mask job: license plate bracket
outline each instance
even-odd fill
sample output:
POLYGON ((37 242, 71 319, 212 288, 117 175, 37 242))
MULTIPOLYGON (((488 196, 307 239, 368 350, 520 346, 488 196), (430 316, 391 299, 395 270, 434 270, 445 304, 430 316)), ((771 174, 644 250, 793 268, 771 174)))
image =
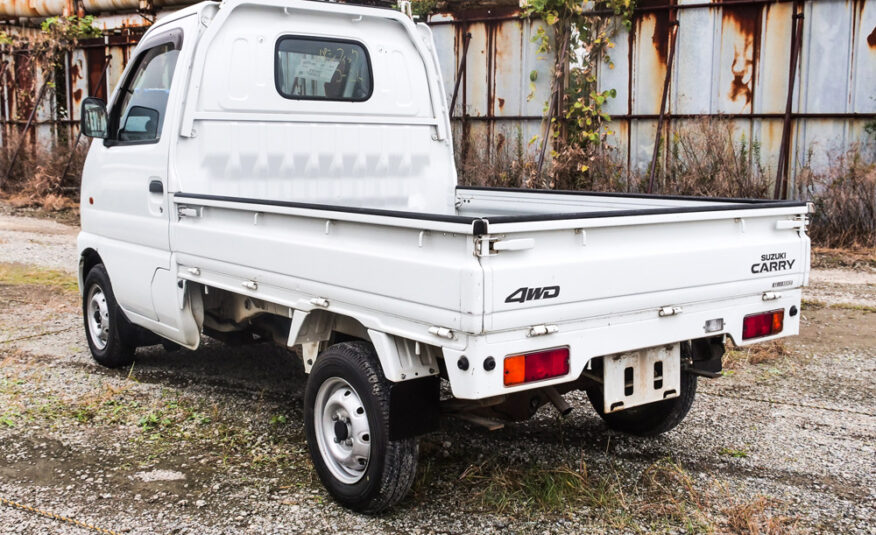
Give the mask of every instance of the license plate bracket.
POLYGON ((680 390, 680 344, 672 344, 603 357, 603 366, 604 413, 615 412, 638 406, 679 396, 680 390))

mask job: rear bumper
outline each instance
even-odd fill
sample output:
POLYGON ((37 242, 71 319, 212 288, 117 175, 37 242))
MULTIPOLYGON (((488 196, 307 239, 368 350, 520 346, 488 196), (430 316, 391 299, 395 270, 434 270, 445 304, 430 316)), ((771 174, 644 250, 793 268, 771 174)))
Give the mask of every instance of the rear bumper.
POLYGON ((660 316, 657 309, 610 315, 557 324, 557 332, 540 336, 529 336, 529 328, 498 332, 468 337, 465 349, 459 350, 444 348, 443 352, 454 397, 462 399, 479 399, 564 383, 576 380, 592 358, 683 341, 726 334, 739 346, 799 334, 801 290, 797 288, 774 293, 778 299, 764 301, 762 294, 730 299, 680 304, 681 312, 676 315, 660 316), (506 388, 503 379, 503 361, 506 356, 520 353, 565 346, 570 348, 570 372, 565 376, 506 388), (785 314, 783 331, 776 335, 746 341, 742 341, 742 323, 745 315, 784 308, 785 314), (724 329, 712 332, 705 332, 706 321, 722 318, 724 329), (496 367, 488 370, 483 364, 488 357, 495 359, 496 367), (467 369, 462 369, 457 363, 464 355, 468 363, 467 369), (790 310, 796 306, 796 313, 792 316, 790 310))

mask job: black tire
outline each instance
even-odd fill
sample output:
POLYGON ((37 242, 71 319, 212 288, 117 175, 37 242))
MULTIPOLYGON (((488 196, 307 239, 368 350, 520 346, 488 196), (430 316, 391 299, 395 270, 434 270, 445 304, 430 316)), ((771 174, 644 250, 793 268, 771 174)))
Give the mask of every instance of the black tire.
POLYGON ((683 421, 690 409, 694 401, 697 385, 697 376, 682 371, 680 379, 680 395, 674 398, 607 414, 603 410, 603 392, 601 387, 592 388, 587 390, 588 397, 594 409, 611 429, 637 436, 647 437, 659 435, 671 430, 683 421))
POLYGON ((136 347, 137 333, 117 304, 107 272, 103 264, 97 264, 91 268, 85 278, 82 302, 85 333, 90 350, 95 361, 104 366, 112 368, 130 365, 133 361, 136 347), (100 293, 98 300, 102 300, 103 307, 93 304, 92 311, 89 315, 89 304, 96 296, 100 293), (97 328, 89 325, 92 319, 96 322, 97 328), (104 333, 102 338, 98 331, 104 333))
MULTIPOLYGON (((386 510, 404 498, 413 483, 417 466, 418 448, 417 439, 389 440, 390 385, 383 373, 373 346, 368 342, 356 341, 332 345, 317 358, 307 382, 304 403, 305 429, 309 451, 318 475, 328 492, 342 505, 357 512, 373 514, 386 510), (357 397, 352 399, 361 403, 371 436, 363 435, 370 444, 369 457, 361 472, 351 472, 350 478, 360 477, 357 481, 344 481, 332 471, 345 470, 331 456, 332 446, 327 446, 327 425, 317 422, 317 417, 323 422, 331 410, 340 406, 322 403, 332 388, 339 387, 336 391, 348 395, 343 384, 350 386, 357 397), (320 439, 326 452, 320 449, 320 439), (320 407, 316 407, 319 398, 320 407)), ((340 422, 333 424, 334 438, 354 436, 346 441, 355 440, 356 426, 350 424, 352 418, 345 414, 339 414, 340 422), (346 419, 348 431, 343 430, 346 419)), ((338 448, 339 442, 332 440, 338 448)))

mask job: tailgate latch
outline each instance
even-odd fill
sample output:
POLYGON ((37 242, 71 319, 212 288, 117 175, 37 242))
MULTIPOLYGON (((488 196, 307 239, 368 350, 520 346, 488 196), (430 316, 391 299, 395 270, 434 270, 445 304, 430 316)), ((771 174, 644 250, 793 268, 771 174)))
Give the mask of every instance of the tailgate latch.
POLYGON ((558 327, 555 325, 550 325, 543 324, 537 325, 531 327, 528 334, 529 337, 533 337, 546 335, 551 334, 558 332, 558 327))
POLYGON ((523 251, 535 248, 535 240, 531 238, 504 239, 504 236, 480 236, 475 238, 475 255, 480 257, 497 255, 501 251, 523 251))
POLYGON ((776 222, 776 230, 794 230, 798 231, 805 230, 807 223, 805 217, 798 217, 800 218, 788 219, 780 220, 776 222))
POLYGON ((663 317, 674 316, 679 314, 683 311, 682 307, 678 306, 663 306, 658 311, 658 316, 663 317))

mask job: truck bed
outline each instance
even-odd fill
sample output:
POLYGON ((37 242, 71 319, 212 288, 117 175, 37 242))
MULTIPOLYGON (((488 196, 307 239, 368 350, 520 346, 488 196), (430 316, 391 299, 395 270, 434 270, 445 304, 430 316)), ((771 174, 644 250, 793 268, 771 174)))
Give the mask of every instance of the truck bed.
POLYGON ((486 284, 484 331, 499 331, 523 327, 537 316, 541 321, 557 325, 602 316, 614 316, 670 306, 680 306, 800 288, 808 271, 809 242, 803 231, 807 204, 798 202, 727 199, 706 199, 636 195, 459 188, 460 213, 478 215, 486 224, 487 232, 501 243, 514 241, 526 250, 489 252, 481 258, 486 284), (559 287, 557 296, 537 298, 537 289, 559 287), (526 288, 527 296, 521 299, 520 288, 526 288))
POLYGON ((495 223, 508 222, 556 220, 580 217, 619 216, 667 213, 677 213, 743 209, 755 207, 806 206, 802 202, 747 199, 683 197, 624 193, 572 191, 536 190, 512 188, 458 187, 456 196, 457 214, 486 218, 495 223))
POLYGON ((803 286, 809 247, 800 219, 809 211, 805 203, 520 190, 458 188, 458 215, 429 214, 177 193, 175 203, 198 207, 199 218, 183 217, 173 231, 174 248, 183 260, 193 257, 240 266, 256 264, 262 269, 246 268, 249 277, 276 277, 308 280, 324 289, 311 291, 322 297, 361 296, 363 305, 396 311, 404 318, 474 333, 525 327, 532 322, 532 308, 538 308, 541 320, 557 322, 708 298, 714 299, 803 286), (522 301, 507 298, 521 288, 543 288, 560 285, 560 296, 522 301), (789 268, 752 273, 753 266, 771 255, 785 255, 789 268), (496 251, 496 243, 502 241, 524 249, 496 251), (235 245, 217 248, 215 240, 235 245))

